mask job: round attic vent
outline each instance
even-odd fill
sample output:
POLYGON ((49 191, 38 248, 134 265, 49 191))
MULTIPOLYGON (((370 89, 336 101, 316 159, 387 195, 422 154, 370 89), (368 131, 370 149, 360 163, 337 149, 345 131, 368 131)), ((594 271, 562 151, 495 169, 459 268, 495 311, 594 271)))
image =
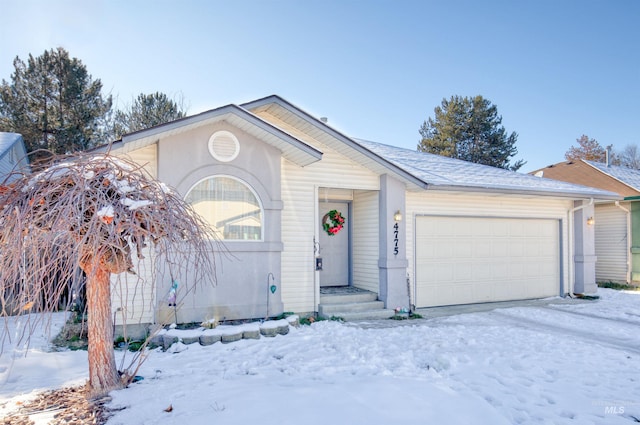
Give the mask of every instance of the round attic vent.
POLYGON ((235 135, 228 131, 222 130, 214 133, 209 137, 208 147, 210 154, 217 160, 223 162, 229 162, 234 160, 238 156, 240 148, 238 140, 235 135))

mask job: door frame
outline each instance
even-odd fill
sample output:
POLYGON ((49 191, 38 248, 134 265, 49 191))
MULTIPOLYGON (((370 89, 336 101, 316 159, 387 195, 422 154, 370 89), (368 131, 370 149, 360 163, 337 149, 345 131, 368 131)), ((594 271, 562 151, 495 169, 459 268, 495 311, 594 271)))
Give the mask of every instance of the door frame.
MULTIPOLYGON (((322 251, 323 247, 320 243, 320 233, 322 232, 320 223, 322 219, 320 212, 320 207, 325 203, 335 203, 344 204, 346 208, 348 224, 346 229, 347 233, 347 277, 347 286, 353 286, 353 271, 352 246, 353 242, 352 237, 352 226, 351 222, 353 218, 352 215, 352 200, 336 199, 323 199, 321 202, 318 198, 316 206, 315 219, 316 230, 315 230, 317 247, 319 252, 315 253, 323 258, 322 251)), ((316 283, 319 288, 321 285, 321 271, 316 271, 316 283)))

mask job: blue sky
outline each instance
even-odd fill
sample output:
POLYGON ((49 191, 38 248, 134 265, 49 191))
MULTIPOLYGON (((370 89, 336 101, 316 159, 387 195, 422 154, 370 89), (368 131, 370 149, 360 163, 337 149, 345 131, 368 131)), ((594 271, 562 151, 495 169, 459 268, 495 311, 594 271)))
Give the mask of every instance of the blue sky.
POLYGON ((61 46, 83 62, 94 78, 102 80, 105 95, 111 93, 122 107, 140 93, 163 92, 172 97, 182 97, 190 115, 230 103, 241 103, 276 93, 317 117, 327 116, 330 124, 347 135, 414 149, 420 138, 418 129, 445 97, 482 95, 497 106, 507 132, 518 132, 518 158, 528 162, 520 171, 528 171, 564 160, 564 154, 583 133, 617 150, 640 141, 640 2, 634 0, 490 1, 275 0, 175 1, 113 0, 69 1, 2 0, 2 24, 0 28, 0 79, 10 80, 14 57, 40 56, 45 50, 61 46))

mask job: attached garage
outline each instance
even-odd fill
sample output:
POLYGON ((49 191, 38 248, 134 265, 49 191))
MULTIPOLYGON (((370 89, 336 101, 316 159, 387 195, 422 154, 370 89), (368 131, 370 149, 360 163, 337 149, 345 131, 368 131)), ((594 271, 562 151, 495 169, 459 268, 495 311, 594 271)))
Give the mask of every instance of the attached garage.
POLYGON ((561 295, 561 223, 558 219, 457 216, 440 216, 422 215, 415 218, 416 298, 416 307, 427 307, 547 297, 561 295))

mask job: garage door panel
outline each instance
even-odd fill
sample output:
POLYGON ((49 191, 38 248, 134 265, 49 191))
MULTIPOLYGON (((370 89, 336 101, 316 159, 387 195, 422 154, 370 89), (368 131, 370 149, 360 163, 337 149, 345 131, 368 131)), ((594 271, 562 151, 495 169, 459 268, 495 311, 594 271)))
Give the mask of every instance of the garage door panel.
POLYGON ((558 220, 542 219, 463 217, 417 216, 416 223, 416 305, 422 307, 546 297, 560 294, 560 249, 558 220))

